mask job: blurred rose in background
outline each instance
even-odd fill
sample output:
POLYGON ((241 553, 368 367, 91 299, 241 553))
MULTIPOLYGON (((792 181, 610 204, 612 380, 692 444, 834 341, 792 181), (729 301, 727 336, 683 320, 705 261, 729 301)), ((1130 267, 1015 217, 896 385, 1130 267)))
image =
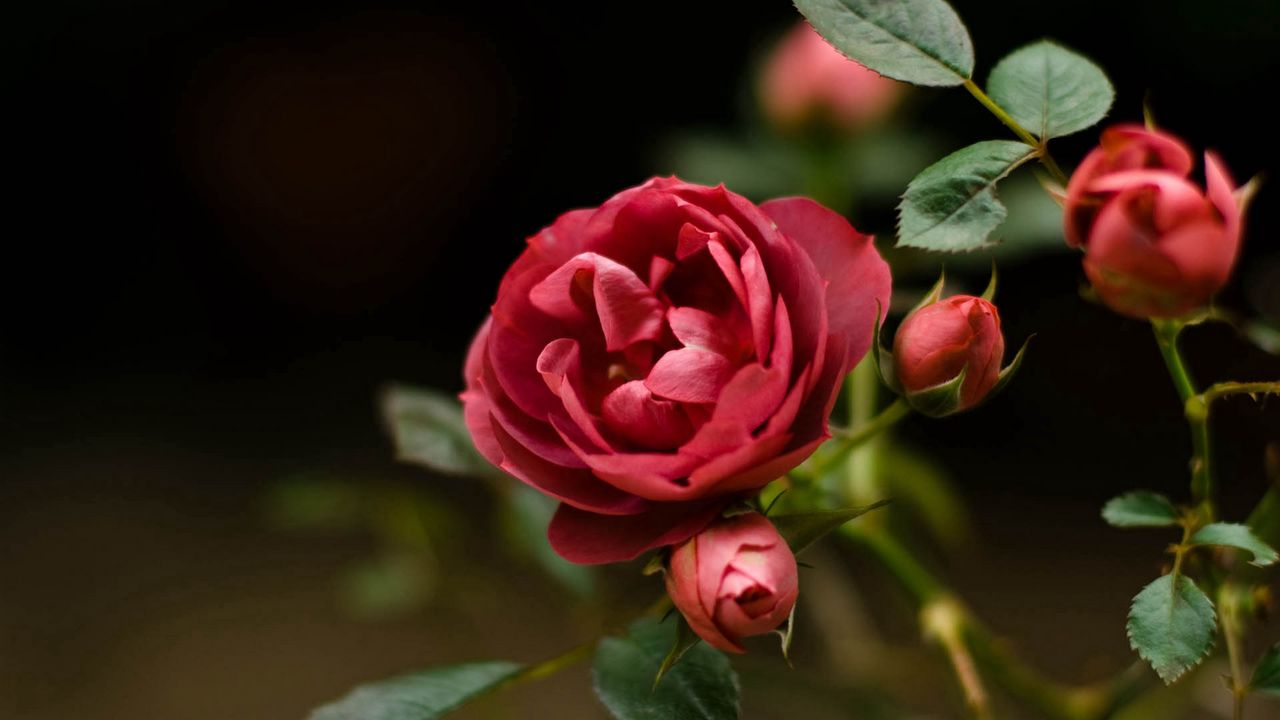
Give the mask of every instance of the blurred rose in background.
POLYGON ((784 36, 770 54, 760 78, 758 91, 766 116, 781 129, 798 130, 810 124, 825 125, 837 131, 850 132, 878 120, 890 112, 902 93, 903 86, 870 70, 840 54, 806 23, 798 24, 784 36))

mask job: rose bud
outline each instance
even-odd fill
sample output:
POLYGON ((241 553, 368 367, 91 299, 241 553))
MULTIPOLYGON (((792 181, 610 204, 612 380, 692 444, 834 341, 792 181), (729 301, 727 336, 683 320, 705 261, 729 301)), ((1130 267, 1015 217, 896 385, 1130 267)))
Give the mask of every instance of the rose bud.
POLYGON ((760 78, 759 97, 766 116, 778 127, 791 130, 815 123, 843 132, 853 131, 881 117, 893 107, 901 92, 901 84, 878 74, 841 54, 806 23, 801 22, 786 34, 769 57, 760 78))
POLYGON ((797 563, 792 551, 770 522, 760 514, 750 513, 720 520, 675 549, 671 554, 666 580, 667 593, 697 635, 714 647, 729 652, 742 653, 741 639, 773 631, 788 619, 798 595, 797 563))
POLYGON ((1239 249, 1241 233, 1241 211, 1233 193, 1233 183, 1221 160, 1211 152, 1205 155, 1206 192, 1188 179, 1193 163, 1191 152, 1175 137, 1136 126, 1117 126, 1104 131, 1101 145, 1089 154, 1069 182, 1065 203, 1064 228, 1068 243, 1085 249, 1084 269, 1100 298, 1116 312, 1139 318, 1183 316, 1206 303, 1227 283, 1239 249))
POLYGON ((897 383, 910 404, 925 414, 936 416, 948 415, 971 408, 988 396, 1001 380, 1001 363, 1005 346, 998 310, 992 303, 980 297, 957 295, 927 304, 917 309, 905 319, 896 334, 893 347, 893 365, 897 383), (954 387, 962 372, 964 380, 954 387))
POLYGON ((880 307, 888 304, 890 274, 870 238, 855 231, 841 216, 805 198, 776 200, 758 206, 730 191, 662 177, 618 194, 598 208, 571 211, 534 237, 503 278, 491 314, 474 339, 465 366, 464 416, 475 445, 492 464, 561 502, 547 533, 553 548, 570 562, 600 563, 630 560, 653 548, 680 543, 701 530, 728 506, 802 463, 829 436, 828 419, 843 378, 868 349, 880 307))

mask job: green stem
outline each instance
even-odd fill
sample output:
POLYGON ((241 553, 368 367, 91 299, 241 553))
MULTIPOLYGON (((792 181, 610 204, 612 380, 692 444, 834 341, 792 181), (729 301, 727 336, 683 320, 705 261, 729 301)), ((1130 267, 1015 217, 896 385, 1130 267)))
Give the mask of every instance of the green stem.
POLYGON ((877 420, 878 392, 880 383, 875 361, 869 352, 855 367, 848 380, 849 427, 871 431, 862 439, 855 439, 847 443, 850 452, 846 468, 846 497, 855 505, 864 504, 878 498, 879 494, 876 489, 877 471, 878 439, 883 429, 871 425, 877 420))
POLYGON ((1181 322, 1174 320, 1153 320, 1152 325, 1159 349, 1182 402, 1186 404, 1196 393, 1194 384, 1180 354, 1177 342, 1183 326, 1181 322))
POLYGON ((539 680, 554 674, 590 657, 602 638, 595 637, 555 657, 530 666, 513 676, 499 687, 503 690, 527 682, 539 680))
POLYGON ((845 535, 857 545, 870 552, 904 587, 917 603, 922 606, 934 601, 940 597, 949 594, 942 582, 912 556, 910 552, 887 533, 879 530, 865 531, 854 524, 847 524, 841 528, 845 535))
POLYGON ((1223 382, 1211 386, 1200 394, 1206 405, 1210 404, 1215 400, 1235 394, 1247 394, 1251 395, 1266 394, 1280 395, 1280 382, 1252 382, 1248 383, 1234 382, 1223 382))
POLYGON ((1025 143, 1039 150, 1039 160, 1044 166, 1063 186, 1068 182, 1068 178, 1047 150, 1047 141, 1038 138, 1023 127, 990 97, 975 83, 970 79, 965 79, 964 86, 972 96, 998 119, 1010 129, 1025 143))
POLYGON ((1219 613, 1221 629, 1227 649, 1231 674, 1229 685, 1233 698, 1233 720, 1242 720, 1243 716, 1244 700, 1247 693, 1247 682, 1244 675, 1241 642, 1243 630, 1240 614, 1240 594, 1244 590, 1231 582, 1223 583, 1219 593, 1219 613))
MULTIPOLYGON (((520 684, 545 678, 591 657, 604 635, 599 635, 571 648, 562 654, 527 667, 488 692, 504 691, 520 684)), ((671 607, 670 599, 665 593, 639 613, 636 617, 652 617, 664 615, 671 607)))
POLYGON ((1214 516, 1211 458, 1211 449, 1208 422, 1208 404, 1203 396, 1197 394, 1194 383, 1178 348, 1178 339, 1184 324, 1177 320, 1153 320, 1152 325, 1158 346, 1176 390, 1184 405, 1184 411, 1191 433, 1193 452, 1190 465, 1191 471, 1190 492, 1193 500, 1207 522, 1211 522, 1214 516))
POLYGON ((837 443, 837 448, 810 471, 813 478, 821 478, 836 465, 844 461, 849 453, 891 427, 911 413, 905 400, 899 399, 862 426, 848 430, 832 427, 833 442, 837 443))
POLYGON ((974 659, 965 640, 966 612, 953 598, 941 597, 924 605, 920 612, 920 623, 926 637, 936 640, 944 649, 963 692, 967 706, 975 720, 992 720, 993 716, 989 698, 974 659))
MULTIPOLYGON (((1058 720, 1099 720, 1132 696, 1138 686, 1145 681, 1145 674, 1130 670, 1109 683, 1077 688, 1062 686, 1031 669, 1009 651, 958 601, 950 590, 891 536, 881 530, 861 528, 855 525, 848 525, 841 529, 844 536, 874 556, 912 596, 922 611, 922 619, 931 623, 924 628, 941 641, 947 638, 938 636, 939 629, 957 628, 968 649, 966 654, 995 681, 1029 706, 1037 709, 1046 717, 1058 720), (946 622, 940 624, 938 612, 946 622)), ((954 666, 957 658, 951 647, 947 649, 954 666)), ((972 682, 972 678, 960 677, 961 683, 972 682)))

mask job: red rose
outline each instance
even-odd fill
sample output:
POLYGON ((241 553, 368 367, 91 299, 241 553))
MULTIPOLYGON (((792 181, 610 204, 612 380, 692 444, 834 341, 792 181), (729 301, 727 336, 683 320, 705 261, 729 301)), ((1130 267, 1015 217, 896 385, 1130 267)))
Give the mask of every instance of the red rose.
POLYGON ((873 71, 846 57, 828 43, 807 23, 801 22, 784 37, 769 57, 760 79, 759 98, 766 115, 775 124, 784 128, 794 128, 812 121, 823 122, 838 130, 851 131, 880 117, 892 108, 901 92, 902 85, 873 71))
POLYGON ((1117 126, 1103 132, 1101 146, 1091 152, 1073 175, 1067 189, 1064 220, 1067 243, 1085 248, 1084 269, 1102 300, 1116 312, 1140 318, 1181 316, 1205 304, 1227 282, 1240 245, 1241 213, 1233 194, 1233 182, 1219 158, 1210 152, 1205 155, 1207 193, 1187 179, 1194 163, 1190 152, 1177 138, 1136 126, 1117 126))
POLYGON ((721 520, 675 549, 670 558, 666 580, 668 594, 696 633, 712 646, 729 652, 742 653, 741 638, 769 633, 787 620, 798 596, 797 562, 791 550, 770 522, 762 515, 751 513, 721 520))
POLYGON ((781 199, 758 206, 729 191, 666 178, 621 192, 597 209, 570 211, 534 237, 503 278, 491 314, 474 339, 466 364, 465 417, 476 446, 495 465, 562 502, 549 528, 550 543, 563 557, 582 564, 629 560, 651 548, 682 542, 706 526, 729 503, 799 465, 828 435, 827 421, 843 377, 869 347, 878 304, 887 305, 891 276, 869 237, 858 233, 841 217, 806 198, 781 199))
POLYGON ((973 407, 986 397, 999 380, 1004 349, 1004 343, 998 311, 993 304, 982 298, 958 294, 927 305, 915 311, 904 320, 895 336, 893 353, 896 376, 908 400, 915 394, 955 380, 963 370, 966 376, 960 386, 959 405, 947 412, 956 412, 973 407))

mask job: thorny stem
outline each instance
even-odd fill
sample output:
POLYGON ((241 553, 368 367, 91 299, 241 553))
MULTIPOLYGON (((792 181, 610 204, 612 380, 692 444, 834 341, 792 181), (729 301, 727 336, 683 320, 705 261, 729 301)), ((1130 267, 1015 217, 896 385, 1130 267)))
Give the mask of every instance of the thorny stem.
MULTIPOLYGON (((1181 569, 1190 533, 1197 522, 1212 522, 1214 518, 1213 480, 1211 465, 1211 445, 1209 431, 1209 409, 1214 400, 1234 394, 1280 394, 1280 382, 1225 382, 1216 384, 1198 393, 1178 349, 1177 340, 1185 323, 1178 320, 1153 320, 1152 324, 1160 350, 1184 406, 1184 413, 1191 431, 1193 450, 1191 462, 1191 496, 1196 505, 1197 517, 1187 519, 1182 543, 1178 546, 1174 569, 1175 582, 1181 569)), ((1228 579, 1218 589, 1219 621, 1228 656, 1234 720, 1242 720, 1248 685, 1244 676, 1241 645, 1244 625, 1241 608, 1242 597, 1246 592, 1238 579, 1228 579)), ((1261 500, 1248 520, 1249 526, 1258 526, 1266 536, 1274 523, 1277 507, 1276 489, 1272 488, 1261 500)), ((1231 577, 1236 578, 1240 571, 1238 567, 1231 577)))
POLYGON ((1211 386, 1199 395, 1207 406, 1214 400, 1236 394, 1245 394, 1252 395, 1269 394, 1280 395, 1280 382, 1252 382, 1248 383, 1234 382, 1223 382, 1211 386))
POLYGON ((972 677, 959 677, 967 698, 972 702, 977 668, 981 669, 993 680, 1029 706, 1056 720, 1100 720, 1130 698, 1147 679, 1147 674, 1131 668, 1109 682, 1091 686, 1071 687, 1061 685, 1030 668, 1000 643, 985 626, 962 605, 944 583, 914 558, 911 553, 891 536, 881 530, 868 530, 855 525, 848 525, 841 529, 843 535, 874 556, 905 588, 921 609, 921 621, 930 621, 923 629, 945 646, 957 674, 973 672, 972 677), (956 644, 956 636, 938 636, 940 611, 948 634, 954 626, 965 653, 962 657, 947 643, 956 644))
POLYGON ((1190 548, 1189 541, 1196 527, 1194 520, 1188 520, 1183 527, 1183 533, 1181 542, 1175 548, 1175 559, 1171 574, 1173 580, 1171 584, 1174 595, 1177 595, 1178 579, 1180 576, 1185 557, 1190 548))
POLYGON ((1191 471, 1191 481, 1190 490, 1193 501, 1208 523, 1213 521, 1214 514, 1210 440, 1208 424, 1208 404, 1204 396, 1197 394, 1194 384, 1178 349, 1178 338, 1185 324, 1177 320, 1151 320, 1159 348, 1179 396, 1184 404, 1184 411, 1191 433, 1193 452, 1190 465, 1191 471))
POLYGON ((970 79, 965 79, 964 86, 973 97, 1019 137, 1025 143, 1033 147, 1037 148, 1039 160, 1055 179, 1065 186, 1068 181, 1067 176, 1049 153, 1047 147, 1047 139, 1038 138, 1022 126, 970 79))
POLYGON ((1233 720, 1242 720, 1245 697, 1248 691, 1247 682, 1244 677, 1241 653, 1241 637, 1243 630, 1240 620, 1240 595, 1243 590, 1231 581, 1223 585, 1219 592, 1219 608, 1222 630, 1228 654, 1230 670, 1230 688, 1233 698, 1233 720))
POLYGON ((919 614, 921 627, 925 636, 936 640, 945 650, 965 697, 966 704, 975 720, 993 720, 989 699, 973 657, 970 653, 964 637, 964 611, 954 599, 944 596, 923 605, 919 614))

